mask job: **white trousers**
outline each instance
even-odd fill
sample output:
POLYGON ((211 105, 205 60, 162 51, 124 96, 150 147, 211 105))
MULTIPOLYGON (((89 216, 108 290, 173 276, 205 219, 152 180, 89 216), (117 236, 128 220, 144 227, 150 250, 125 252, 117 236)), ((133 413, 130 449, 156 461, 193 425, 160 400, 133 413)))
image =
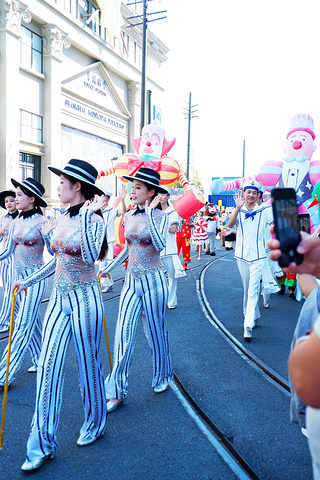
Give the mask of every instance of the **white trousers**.
POLYGON ((241 277, 244 290, 243 302, 244 324, 244 328, 253 328, 254 320, 260 318, 260 313, 258 305, 260 286, 260 282, 262 275, 261 263, 257 261, 250 263, 237 259, 237 264, 241 277))
POLYGON ((172 308, 176 307, 177 303, 177 280, 175 277, 175 270, 173 260, 173 256, 167 256, 165 257, 161 257, 161 260, 167 272, 168 278, 168 287, 169 291, 168 298, 168 308, 172 308))

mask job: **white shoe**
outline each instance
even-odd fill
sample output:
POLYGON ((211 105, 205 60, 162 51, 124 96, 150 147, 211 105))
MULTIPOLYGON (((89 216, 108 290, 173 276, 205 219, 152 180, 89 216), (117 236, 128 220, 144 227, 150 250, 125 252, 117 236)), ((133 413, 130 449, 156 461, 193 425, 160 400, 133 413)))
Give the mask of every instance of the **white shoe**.
POLYGON ((247 341, 251 341, 252 335, 252 329, 248 327, 246 327, 244 333, 244 339, 247 341))
POLYGON ((37 371, 37 367, 36 365, 32 365, 28 370, 29 373, 36 373, 37 371))
POLYGON ((268 309, 270 304, 269 302, 267 303, 265 303, 263 304, 266 309, 268 309))
POLYGON ((176 307, 176 305, 172 306, 168 306, 169 309, 175 309, 176 307))
POLYGON ((0 333, 5 333, 9 331, 9 326, 7 327, 3 327, 0 329, 0 333))
POLYGON ((117 409, 118 407, 124 403, 124 400, 113 399, 117 401, 115 401, 109 400, 107 403, 107 412, 110 413, 117 409))
POLYGON ((169 384, 168 382, 163 382, 158 385, 154 387, 154 392, 157 393, 161 393, 163 392, 168 388, 169 384))

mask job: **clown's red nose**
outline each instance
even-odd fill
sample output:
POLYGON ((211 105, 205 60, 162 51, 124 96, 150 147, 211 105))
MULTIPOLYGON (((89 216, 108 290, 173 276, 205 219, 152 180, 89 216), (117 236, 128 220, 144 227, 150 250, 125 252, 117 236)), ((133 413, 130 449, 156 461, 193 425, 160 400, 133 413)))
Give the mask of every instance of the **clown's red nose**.
POLYGON ((146 144, 149 148, 151 146, 151 142, 147 142, 146 144))
POLYGON ((293 149, 297 150, 301 148, 302 147, 302 143, 299 141, 294 141, 292 144, 293 149))

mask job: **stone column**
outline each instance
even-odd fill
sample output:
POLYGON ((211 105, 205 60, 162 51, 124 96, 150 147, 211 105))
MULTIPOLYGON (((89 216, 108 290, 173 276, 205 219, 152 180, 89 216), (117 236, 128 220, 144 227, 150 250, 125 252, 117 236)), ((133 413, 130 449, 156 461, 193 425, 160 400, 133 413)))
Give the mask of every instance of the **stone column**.
POLYGON ((51 198, 57 198, 57 194, 56 190, 58 182, 58 177, 49 172, 46 165, 53 165, 59 168, 61 167, 60 158, 61 160, 61 92, 62 70, 62 56, 63 48, 70 48, 71 44, 66 33, 61 30, 54 24, 47 24, 41 27, 43 38, 43 72, 46 78, 44 82, 44 106, 43 135, 45 146, 45 154, 42 161, 41 176, 43 183, 46 188, 46 192, 45 196, 51 198))
MULTIPOLYGON (((133 81, 128 84, 128 92, 129 110, 132 117, 128 125, 128 142, 130 143, 129 138, 130 140, 131 136, 137 137, 141 135, 140 128, 140 121, 141 99, 141 82, 133 81)), ((126 151, 130 151, 130 145, 127 146, 128 150, 126 151)))
POLYGON ((19 174, 19 151, 20 129, 19 92, 19 80, 21 24, 22 19, 25 23, 31 22, 31 15, 27 10, 28 6, 18 0, 2 0, 0 3, 0 113, 0 165, 2 173, 0 177, 0 189, 12 188, 10 178, 20 179, 19 174))

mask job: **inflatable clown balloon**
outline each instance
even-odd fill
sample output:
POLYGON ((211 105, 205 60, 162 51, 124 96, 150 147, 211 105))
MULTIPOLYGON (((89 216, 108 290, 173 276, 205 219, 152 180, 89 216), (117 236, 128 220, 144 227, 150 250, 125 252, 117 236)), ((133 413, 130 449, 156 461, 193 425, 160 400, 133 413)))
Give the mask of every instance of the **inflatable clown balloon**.
MULTIPOLYGON (((314 123, 312 117, 307 114, 298 114, 291 119, 289 131, 287 135, 287 142, 284 151, 285 155, 282 160, 271 160, 263 164, 260 168, 257 174, 239 179, 224 182, 223 177, 219 180, 212 182, 210 189, 213 194, 217 194, 225 190, 241 189, 243 184, 249 180, 256 180, 260 183, 269 191, 273 188, 278 187, 290 187, 295 189, 299 213, 307 213, 307 209, 311 203, 313 187, 320 178, 320 160, 312 160, 312 156, 316 148, 315 144, 314 123)), ((313 223, 318 223, 317 216, 311 220, 312 232, 314 227, 313 223)), ((314 212, 311 208, 308 212, 312 217, 314 212)))
POLYGON ((188 218, 201 208, 205 203, 203 195, 191 186, 183 173, 179 163, 175 160, 167 155, 175 143, 175 138, 169 142, 165 137, 165 129, 155 121, 143 127, 141 137, 135 138, 131 137, 132 144, 137 154, 133 153, 124 154, 119 157, 114 167, 105 171, 100 172, 98 178, 115 173, 122 183, 126 184, 129 182, 122 177, 125 175, 134 175, 140 167, 144 167, 151 168, 159 172, 161 178, 160 184, 169 188, 175 186, 179 180, 184 187, 184 195, 176 208, 179 214, 183 218, 188 218))

